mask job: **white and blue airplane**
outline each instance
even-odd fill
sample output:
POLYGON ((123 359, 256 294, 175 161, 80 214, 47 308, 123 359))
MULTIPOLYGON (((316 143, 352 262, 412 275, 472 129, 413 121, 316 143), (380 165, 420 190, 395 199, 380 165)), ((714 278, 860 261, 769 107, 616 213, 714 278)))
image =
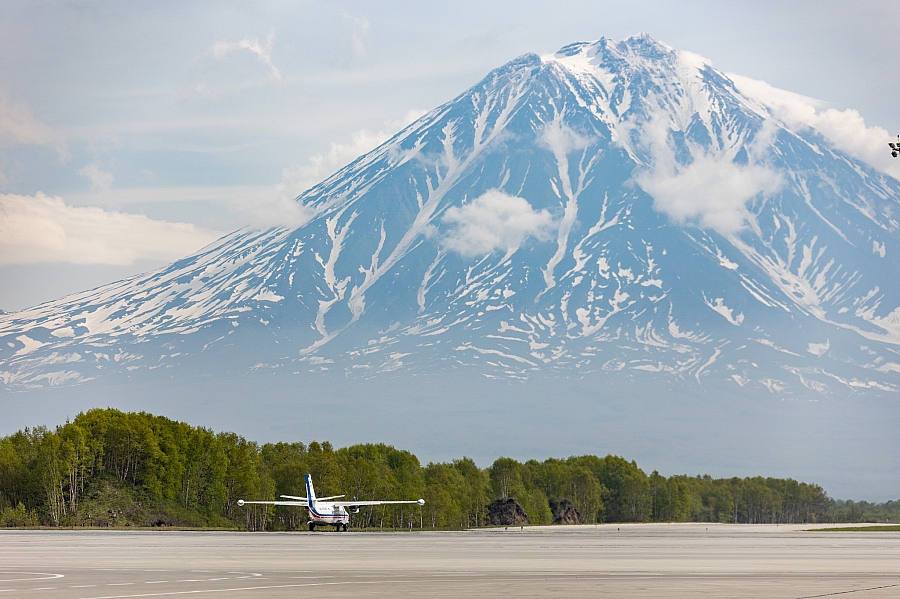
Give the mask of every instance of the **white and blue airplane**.
POLYGON ((305 474, 307 497, 301 497, 282 495, 280 497, 291 501, 252 501, 238 500, 236 505, 257 504, 284 506, 297 506, 307 508, 309 517, 309 530, 314 531, 316 526, 333 526, 337 530, 347 531, 350 523, 350 514, 358 513, 361 506, 368 506, 388 504, 413 504, 424 505, 424 499, 401 501, 386 501, 382 500, 366 501, 350 501, 336 502, 331 500, 341 498, 345 495, 317 498, 313 486, 311 474, 305 474))

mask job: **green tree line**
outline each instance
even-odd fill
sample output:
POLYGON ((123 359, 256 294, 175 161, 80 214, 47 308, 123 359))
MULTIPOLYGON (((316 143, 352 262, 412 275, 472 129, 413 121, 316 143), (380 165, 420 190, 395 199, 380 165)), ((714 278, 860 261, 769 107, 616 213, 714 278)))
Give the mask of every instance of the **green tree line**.
POLYGON ((900 521, 900 501, 879 504, 831 500, 820 486, 786 479, 756 477, 720 479, 701 476, 647 474, 634 463, 616 455, 521 461, 500 457, 490 467, 480 468, 469 458, 423 465, 414 454, 383 444, 363 444, 337 449, 327 442, 258 444, 233 433, 222 433, 145 413, 127 413, 112 409, 93 409, 54 429, 38 427, 0 438, 0 526, 154 526, 219 527, 252 530, 292 530, 306 528, 305 509, 253 505, 237 508, 237 498, 273 500, 280 495, 306 494, 302 475, 311 473, 321 496, 342 494, 351 499, 426 499, 425 506, 403 505, 363 508, 352 522, 357 528, 467 528, 487 525, 488 506, 493 500, 513 498, 523 507, 532 524, 552 524, 556 505, 574 506, 583 522, 681 522, 790 523, 900 521))

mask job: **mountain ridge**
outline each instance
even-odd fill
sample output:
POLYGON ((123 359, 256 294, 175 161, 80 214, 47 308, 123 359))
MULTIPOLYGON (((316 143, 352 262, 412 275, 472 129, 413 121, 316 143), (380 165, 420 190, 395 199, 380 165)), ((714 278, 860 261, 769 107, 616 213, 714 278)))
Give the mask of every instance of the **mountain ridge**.
POLYGON ((855 391, 894 393, 900 389, 900 284, 887 275, 900 252, 899 182, 840 151, 815 129, 793 130, 704 59, 640 35, 618 43, 608 40, 570 44, 552 56, 524 55, 489 73, 482 81, 297 197, 308 216, 302 227, 238 231, 165 268, 0 317, 0 381, 8 388, 68 384, 165 365, 191 373, 191 359, 219 344, 243 346, 229 356, 238 369, 339 370, 347 376, 435 368, 470 368, 480 375, 524 380, 543 368, 566 376, 620 370, 700 381, 711 376, 791 398, 855 391))

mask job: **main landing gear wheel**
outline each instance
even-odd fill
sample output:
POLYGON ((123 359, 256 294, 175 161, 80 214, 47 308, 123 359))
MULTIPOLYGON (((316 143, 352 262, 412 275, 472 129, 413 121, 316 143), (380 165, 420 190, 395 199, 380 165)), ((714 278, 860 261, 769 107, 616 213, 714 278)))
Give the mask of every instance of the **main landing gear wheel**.
POLYGON ((343 524, 342 526, 342 530, 343 532, 347 532, 349 528, 349 525, 347 524, 343 524))
POLYGON ((315 524, 311 522, 308 525, 309 531, 314 532, 315 530, 315 524))

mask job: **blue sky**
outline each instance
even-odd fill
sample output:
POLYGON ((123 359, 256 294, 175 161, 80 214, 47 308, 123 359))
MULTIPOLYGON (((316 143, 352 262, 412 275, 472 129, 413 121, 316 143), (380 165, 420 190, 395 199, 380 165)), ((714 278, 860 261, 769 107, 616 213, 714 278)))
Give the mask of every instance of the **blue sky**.
POLYGON ((290 198, 426 111, 454 97, 492 69, 525 52, 549 53, 570 42, 606 37, 618 40, 643 31, 674 47, 702 54, 721 70, 749 77, 823 101, 822 108, 857 109, 867 126, 900 133, 900 84, 895 64, 900 41, 900 4, 894 1, 740 2, 453 2, 435 6, 411 2, 205 2, 43 2, 34 0, 0 5, 0 309, 14 310, 162 265, 209 242, 219 234, 241 226, 290 221, 290 198))

